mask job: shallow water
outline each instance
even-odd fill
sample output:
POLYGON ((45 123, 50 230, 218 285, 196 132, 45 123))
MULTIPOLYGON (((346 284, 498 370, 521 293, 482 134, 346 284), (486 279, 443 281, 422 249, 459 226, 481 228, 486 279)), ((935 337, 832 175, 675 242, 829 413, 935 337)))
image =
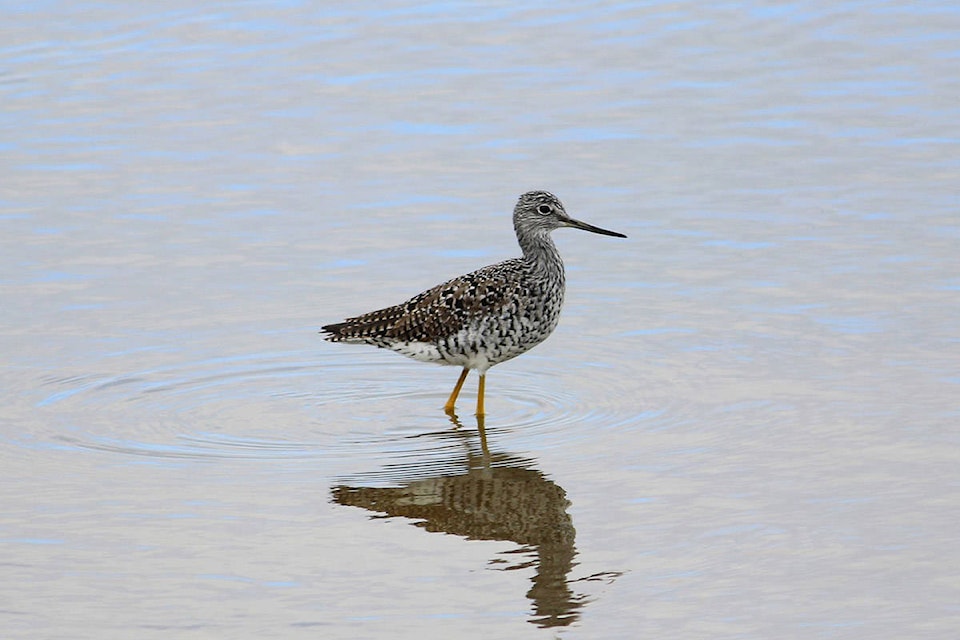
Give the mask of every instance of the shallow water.
POLYGON ((828 3, 705 6, 689 3, 491 6, 358 4, 335 10, 288 3, 127 5, 47 2, 18 8, 1 45, 0 338, 2 399, 0 635, 5 638, 422 637, 949 638, 960 625, 956 512, 960 504, 960 347, 958 34, 960 11, 946 2, 907 6, 828 3), (401 300, 445 278, 517 254, 508 215, 518 194, 536 187, 554 190, 574 217, 628 234, 627 241, 560 229, 555 235, 568 268, 567 305, 555 335, 529 354, 490 370, 484 447, 471 411, 477 380, 469 378, 454 422, 440 411, 458 370, 424 365, 380 350, 323 343, 318 325, 401 300))

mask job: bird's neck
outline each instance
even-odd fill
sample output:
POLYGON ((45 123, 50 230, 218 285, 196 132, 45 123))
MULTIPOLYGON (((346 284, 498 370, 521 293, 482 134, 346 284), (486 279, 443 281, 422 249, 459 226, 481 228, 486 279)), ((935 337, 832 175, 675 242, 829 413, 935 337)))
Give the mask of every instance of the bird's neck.
POLYGON ((517 237, 523 252, 524 260, 530 262, 537 268, 550 272, 559 273, 559 277, 563 278, 563 262, 549 232, 543 232, 517 237))

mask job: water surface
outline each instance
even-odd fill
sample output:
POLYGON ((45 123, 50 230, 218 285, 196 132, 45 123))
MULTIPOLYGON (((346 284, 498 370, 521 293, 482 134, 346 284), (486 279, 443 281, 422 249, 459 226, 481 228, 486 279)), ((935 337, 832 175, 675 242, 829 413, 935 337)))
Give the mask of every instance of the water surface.
POLYGON ((0 51, 0 262, 1 514, 0 634, 5 638, 215 637, 352 638, 949 638, 960 625, 955 513, 960 505, 958 429, 960 96, 960 11, 948 2, 907 5, 846 3, 704 5, 695 3, 470 5, 360 2, 338 9, 295 3, 129 5, 45 2, 12 10, 0 51), (628 234, 626 241, 561 229, 554 235, 568 265, 568 300, 556 335, 531 353, 491 370, 487 384, 486 448, 472 415, 476 379, 469 379, 455 422, 440 411, 458 372, 376 350, 323 343, 319 325, 396 302, 449 277, 517 254, 508 214, 521 191, 555 191, 575 217, 628 234))

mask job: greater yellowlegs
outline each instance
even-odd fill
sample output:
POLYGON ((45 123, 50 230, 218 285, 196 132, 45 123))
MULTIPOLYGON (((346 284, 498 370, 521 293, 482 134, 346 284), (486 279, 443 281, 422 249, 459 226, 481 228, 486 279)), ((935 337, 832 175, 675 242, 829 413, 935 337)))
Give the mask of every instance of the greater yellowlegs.
POLYGON ((392 350, 420 361, 462 366, 462 372, 444 408, 449 415, 453 413, 457 397, 470 370, 475 368, 479 374, 477 416, 484 416, 485 375, 489 368, 526 352, 547 338, 556 327, 564 298, 565 280, 563 262, 549 234, 556 228, 570 227, 605 235, 626 238, 623 234, 596 227, 569 217, 560 201, 553 194, 543 191, 532 191, 522 195, 514 208, 513 223, 523 256, 488 266, 442 283, 400 304, 354 317, 321 327, 328 341, 371 345, 392 350))

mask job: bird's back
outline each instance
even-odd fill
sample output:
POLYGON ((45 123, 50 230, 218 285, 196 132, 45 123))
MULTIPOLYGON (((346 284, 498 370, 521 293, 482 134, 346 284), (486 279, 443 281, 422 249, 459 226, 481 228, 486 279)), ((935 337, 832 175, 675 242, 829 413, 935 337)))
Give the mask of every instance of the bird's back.
POLYGON ((564 282, 562 262, 549 268, 523 258, 516 258, 491 265, 440 284, 400 304, 368 313, 323 327, 327 340, 335 342, 365 343, 394 350, 417 359, 484 369, 525 352, 546 338, 555 328, 563 302, 564 282))

